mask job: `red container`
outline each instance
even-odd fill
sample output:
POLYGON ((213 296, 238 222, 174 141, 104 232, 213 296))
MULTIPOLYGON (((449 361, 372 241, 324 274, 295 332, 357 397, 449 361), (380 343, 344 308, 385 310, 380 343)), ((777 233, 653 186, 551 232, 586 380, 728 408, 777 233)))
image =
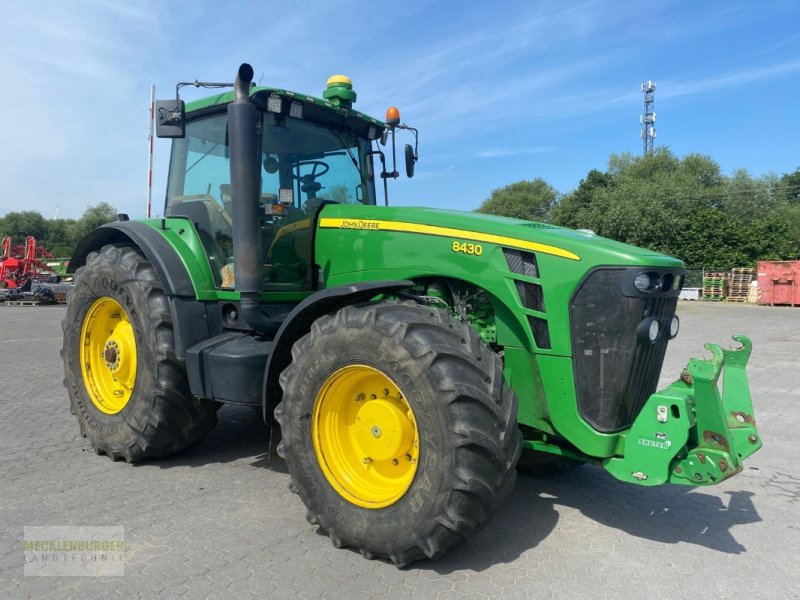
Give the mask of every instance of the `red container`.
POLYGON ((758 294, 758 304, 767 305, 783 305, 800 306, 800 261, 760 261, 757 268, 758 294))

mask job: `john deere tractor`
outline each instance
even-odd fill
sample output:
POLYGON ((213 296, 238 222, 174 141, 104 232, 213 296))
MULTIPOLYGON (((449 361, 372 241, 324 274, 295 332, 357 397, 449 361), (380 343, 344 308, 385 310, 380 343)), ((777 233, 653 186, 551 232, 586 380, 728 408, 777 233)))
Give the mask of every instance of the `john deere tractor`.
MULTIPOLYGON (((81 241, 69 268, 77 270, 64 324, 63 361, 70 400, 81 429, 98 454, 130 462, 170 455, 197 443, 214 427, 221 403, 256 406, 280 437, 278 449, 312 524, 322 527, 336 546, 354 547, 367 557, 386 557, 398 565, 437 557, 484 526, 514 487, 517 464, 539 474, 591 462, 632 485, 713 485, 741 471, 743 460, 760 447, 745 370, 752 344, 745 336, 735 336, 737 350, 707 344, 712 358, 691 360, 677 381, 662 391, 655 391, 668 342, 678 334, 677 301, 685 276, 681 260, 593 235, 542 223, 445 210, 387 206, 387 180, 395 177, 395 134, 407 128, 392 108, 382 121, 353 110, 356 93, 347 77, 333 76, 321 98, 251 84, 253 69, 241 65, 231 91, 185 105, 179 97, 157 103, 158 135, 173 138, 164 218, 131 221, 124 218, 92 231, 81 241)), ((413 175, 417 144, 405 148, 407 175, 413 175)))

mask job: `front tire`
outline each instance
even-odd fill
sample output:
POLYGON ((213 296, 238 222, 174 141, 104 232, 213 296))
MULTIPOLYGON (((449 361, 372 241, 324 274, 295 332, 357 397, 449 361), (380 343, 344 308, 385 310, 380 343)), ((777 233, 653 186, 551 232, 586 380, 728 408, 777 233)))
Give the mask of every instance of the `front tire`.
POLYGON ((400 567, 422 558, 435 558, 484 527, 513 488, 516 478, 515 465, 521 449, 521 436, 516 424, 517 398, 503 381, 501 362, 469 325, 452 320, 445 312, 409 303, 389 302, 342 309, 334 315, 319 318, 293 348, 291 365, 280 375, 283 397, 274 414, 283 429, 279 453, 286 459, 293 486, 308 509, 307 519, 325 529, 335 546, 355 547, 367 558, 387 557, 400 567))
POLYGON ((78 269, 62 326, 64 336, 62 355, 71 407, 79 422, 81 433, 88 438, 96 452, 117 460, 136 462, 149 457, 163 457, 184 449, 198 441, 216 425, 216 405, 212 402, 193 398, 190 393, 183 363, 176 358, 174 335, 168 301, 158 277, 149 261, 132 247, 107 245, 99 251, 88 254, 85 266, 78 269))

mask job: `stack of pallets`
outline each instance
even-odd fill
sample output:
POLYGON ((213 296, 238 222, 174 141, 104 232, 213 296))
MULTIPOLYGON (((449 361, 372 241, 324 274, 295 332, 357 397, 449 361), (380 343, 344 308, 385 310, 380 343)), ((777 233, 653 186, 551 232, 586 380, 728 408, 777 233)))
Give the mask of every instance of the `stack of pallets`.
POLYGON ((728 296, 728 301, 735 302, 747 302, 750 285, 753 275, 753 268, 733 268, 731 272, 730 282, 728 296))
POLYGON ((727 295, 729 279, 729 274, 726 272, 705 272, 703 279, 703 284, 702 299, 709 301, 723 301, 727 295))

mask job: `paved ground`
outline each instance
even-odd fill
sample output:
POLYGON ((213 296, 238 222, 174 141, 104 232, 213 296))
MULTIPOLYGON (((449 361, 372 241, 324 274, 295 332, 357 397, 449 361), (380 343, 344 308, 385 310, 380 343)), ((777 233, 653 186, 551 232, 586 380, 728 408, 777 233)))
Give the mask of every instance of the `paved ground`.
POLYGON ((800 590, 800 448, 800 309, 681 303, 682 332, 669 349, 663 383, 677 375, 689 355, 701 353, 703 341, 725 342, 728 332, 749 332, 755 344, 749 372, 764 449, 749 460, 746 472, 714 488, 643 488, 621 483, 593 466, 548 481, 521 477, 510 501, 482 533, 438 562, 418 564, 406 571, 332 546, 306 522, 300 501, 287 490, 288 476, 281 462, 265 458, 265 428, 251 411, 226 407, 220 411, 220 425, 202 444, 178 457, 137 466, 112 462, 93 453, 70 414, 58 356, 63 308, 0 307, 0 593, 1 598, 181 598, 435 598, 439 600, 483 598, 798 598, 800 590), (22 529, 27 525, 124 525, 127 563, 124 578, 23 577, 22 529))

